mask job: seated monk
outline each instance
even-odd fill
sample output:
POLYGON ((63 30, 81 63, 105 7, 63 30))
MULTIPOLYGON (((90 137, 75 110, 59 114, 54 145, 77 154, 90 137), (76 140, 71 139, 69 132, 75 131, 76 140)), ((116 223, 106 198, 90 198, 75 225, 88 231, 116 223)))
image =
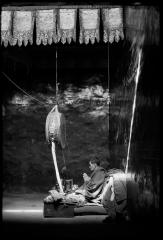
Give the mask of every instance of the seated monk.
POLYGON ((83 174, 84 184, 74 192, 77 194, 81 194, 85 196, 85 198, 88 202, 94 200, 99 197, 102 191, 105 178, 105 174, 106 172, 104 168, 100 167, 100 161, 97 157, 90 160, 89 165, 90 171, 91 169, 92 173, 89 177, 86 173, 83 174))
POLYGON ((127 216, 127 194, 126 177, 125 173, 119 169, 111 169, 107 172, 106 176, 106 180, 104 186, 103 192, 101 196, 102 203, 108 214, 108 219, 114 219, 115 217, 126 218, 127 216))

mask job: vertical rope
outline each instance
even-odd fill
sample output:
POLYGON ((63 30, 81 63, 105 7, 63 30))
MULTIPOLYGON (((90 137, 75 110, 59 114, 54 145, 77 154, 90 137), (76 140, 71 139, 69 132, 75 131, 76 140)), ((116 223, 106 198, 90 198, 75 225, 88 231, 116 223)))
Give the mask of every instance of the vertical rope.
MULTIPOLYGON (((109 111, 110 109, 109 108, 110 100, 108 99, 108 154, 109 156, 108 157, 110 158, 110 152, 109 137, 109 126, 110 128, 109 123, 109 118, 110 120, 109 111)), ((109 63, 110 65, 109 58, 109 39, 108 41, 108 98, 109 98, 109 92, 110 92, 109 88, 110 86, 109 87, 110 79, 110 72, 109 63)))
MULTIPOLYGON (((58 57, 57 46, 56 47, 56 103, 58 106, 58 63, 57 65, 58 61, 58 57)), ((64 161, 65 168, 66 167, 66 163, 64 153, 62 148, 63 161, 64 161)), ((65 134, 66 135, 66 132, 65 130, 65 134)), ((67 137, 65 136, 65 138, 67 137)))
POLYGON ((57 73, 57 66, 58 68, 57 63, 57 59, 58 61, 57 56, 57 45, 56 47, 56 104, 58 104, 58 84, 57 80, 58 76, 57 73))
POLYGON ((135 82, 134 97, 132 109, 132 116, 130 126, 130 131, 129 140, 128 147, 127 156, 126 165, 125 172, 127 175, 128 170, 129 160, 131 142, 132 135, 133 125, 135 112, 136 106, 136 102, 137 92, 138 82, 140 74, 140 66, 141 68, 140 64, 141 60, 142 50, 140 50, 138 56, 138 63, 137 70, 135 78, 135 82))
POLYGON ((63 148, 62 150, 62 154, 65 167, 66 167, 66 163, 64 153, 63 148))
MULTIPOLYGON (((109 96, 109 91, 110 93, 109 89, 110 85, 109 87, 110 79, 110 73, 109 69, 110 71, 109 66, 110 65, 109 58, 109 39, 108 41, 108 98, 109 96)), ((108 118, 109 116, 109 101, 108 103, 108 118)), ((109 117, 108 119, 108 133, 109 131, 109 117)))

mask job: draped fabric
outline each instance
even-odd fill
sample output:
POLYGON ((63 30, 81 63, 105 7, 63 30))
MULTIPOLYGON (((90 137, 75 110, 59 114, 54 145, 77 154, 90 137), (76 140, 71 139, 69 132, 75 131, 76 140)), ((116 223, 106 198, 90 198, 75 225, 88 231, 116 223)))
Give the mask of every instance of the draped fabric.
POLYGON ((98 9, 79 9, 79 13, 80 27, 80 33, 79 42, 82 43, 88 44, 89 42, 90 40, 92 44, 95 43, 95 39, 96 39, 98 43, 100 39, 99 32, 100 14, 100 10, 98 9))
POLYGON ((145 32, 145 28, 146 8, 141 8, 129 7, 127 8, 126 9, 125 14, 126 34, 127 39, 131 40, 133 43, 136 42, 140 42, 145 32))
POLYGON ((71 43, 72 39, 75 41, 76 41, 76 16, 77 10, 75 9, 59 9, 58 15, 57 28, 57 33, 58 41, 62 40, 61 41, 63 44, 66 43, 66 39, 68 43, 71 43))
POLYGON ((102 190, 105 178, 105 169, 99 166, 97 166, 90 176, 90 180, 88 182, 84 183, 83 187, 85 190, 85 196, 86 200, 89 200, 87 201, 98 198, 102 190))
POLYGON ((57 43, 56 25, 56 13, 57 15, 56 9, 51 9, 53 10, 40 10, 36 11, 36 41, 37 45, 41 45, 39 44, 43 43, 43 45, 51 44, 54 43, 52 42, 57 43))
POLYGON ((21 46, 24 41, 24 43, 25 47, 28 43, 29 40, 30 44, 34 43, 33 42, 33 36, 34 18, 34 12, 30 11, 16 11, 14 12, 13 21, 13 34, 12 45, 16 45, 18 42, 18 46, 21 46))
MULTIPOLYGON (((150 43, 154 43, 159 44, 160 34, 160 15, 157 9, 153 7, 149 8, 147 12, 146 29, 146 39, 148 39, 148 44, 150 43)), ((147 43, 147 40, 146 41, 147 43)))
POLYGON ((114 40, 117 42, 121 39, 119 38, 123 39, 124 38, 123 27, 123 14, 122 8, 118 7, 119 8, 102 9, 102 14, 104 30, 103 38, 104 42, 108 42, 108 40, 111 44, 114 40))
POLYGON ((9 45, 7 44, 11 42, 11 27, 12 23, 11 25, 12 17, 12 11, 2 11, 1 16, 1 44, 3 43, 6 48, 9 45))
POLYGON ((135 42, 139 42, 139 43, 145 40, 148 43, 154 43, 158 44, 159 40, 160 23, 159 22, 159 13, 155 8, 151 7, 152 8, 144 7, 127 7, 125 10, 125 22, 126 34, 126 38, 134 43, 135 42))

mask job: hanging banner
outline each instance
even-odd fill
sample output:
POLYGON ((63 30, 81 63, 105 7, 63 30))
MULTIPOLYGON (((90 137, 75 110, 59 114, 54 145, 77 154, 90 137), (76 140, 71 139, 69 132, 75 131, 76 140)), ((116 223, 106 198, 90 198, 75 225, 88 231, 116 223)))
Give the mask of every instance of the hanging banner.
POLYGON ((1 14, 1 44, 2 46, 2 42, 6 48, 9 45, 7 44, 11 42, 11 30, 12 12, 10 11, 2 11, 1 14))
POLYGON ((118 7, 119 8, 114 8, 102 9, 102 15, 104 30, 103 36, 103 40, 104 42, 108 42, 108 40, 111 44, 114 40, 117 42, 121 39, 124 39, 123 26, 123 15, 122 8, 118 7))
POLYGON ((100 15, 100 10, 98 9, 79 9, 79 13, 80 29, 80 33, 79 42, 81 43, 85 42, 84 43, 88 44, 90 40, 92 44, 95 43, 95 39, 96 39, 98 43, 100 39, 99 35, 99 31, 100 15))
POLYGON ((56 26, 56 9, 51 9, 53 10, 40 10, 36 11, 36 41, 37 45, 40 45, 42 41, 43 45, 45 45, 50 44, 50 46, 53 42, 57 43, 56 26))
POLYGON ((151 7, 126 7, 125 10, 125 22, 126 34, 126 38, 134 44, 135 43, 143 44, 144 42, 149 43, 154 43, 158 44, 159 42, 160 23, 159 22, 159 13, 155 8, 151 7))
POLYGON ((132 43, 139 42, 140 42, 142 37, 143 37, 145 29, 145 18, 146 16, 145 11, 147 11, 143 8, 127 7, 125 10, 125 14, 126 34, 126 38, 132 42, 132 43))
POLYGON ((34 18, 34 12, 30 11, 16 11, 14 12, 13 21, 13 34, 12 45, 16 45, 18 42, 18 46, 21 46, 24 41, 24 43, 25 47, 28 43, 29 40, 30 44, 34 43, 33 42, 33 36, 34 18))
POLYGON ((66 43, 66 39, 68 43, 71 43, 72 39, 75 41, 76 41, 76 21, 77 9, 59 9, 58 13, 57 24, 57 33, 58 41, 62 40, 61 41, 63 44, 66 43))

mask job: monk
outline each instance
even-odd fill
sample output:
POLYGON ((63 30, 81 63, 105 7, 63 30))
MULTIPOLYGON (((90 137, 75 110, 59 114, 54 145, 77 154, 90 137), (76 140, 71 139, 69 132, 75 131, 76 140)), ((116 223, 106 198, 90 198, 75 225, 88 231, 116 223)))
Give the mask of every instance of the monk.
POLYGON ((100 166, 100 160, 96 157, 89 161, 89 167, 92 173, 89 177, 86 173, 83 173, 83 177, 84 183, 81 187, 76 190, 77 195, 78 194, 81 194, 85 196, 85 198, 88 202, 97 198, 98 198, 102 191, 105 178, 106 173, 105 169, 100 166))

